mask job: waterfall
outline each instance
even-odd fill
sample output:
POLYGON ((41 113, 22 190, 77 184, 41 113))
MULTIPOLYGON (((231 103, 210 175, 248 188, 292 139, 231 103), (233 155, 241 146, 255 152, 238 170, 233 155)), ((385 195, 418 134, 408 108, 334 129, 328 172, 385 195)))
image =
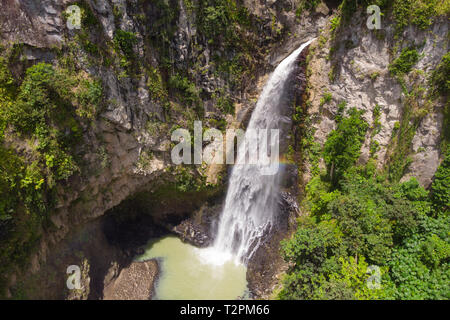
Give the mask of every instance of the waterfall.
MULTIPOLYGON (((282 166, 275 175, 264 175, 261 171, 263 165, 246 164, 242 165, 235 165, 232 171, 224 206, 219 222, 217 235, 213 247, 209 251, 209 261, 218 264, 233 257, 240 262, 246 263, 259 246, 263 234, 271 228, 276 216, 280 177, 282 173, 282 166)), ((314 40, 311 40, 301 46, 281 62, 274 71, 265 85, 252 114, 245 136, 246 146, 257 145, 257 136, 249 135, 250 129, 282 129, 283 125, 289 124, 290 120, 285 115, 291 102, 289 91, 291 74, 296 66, 296 60, 301 51, 314 40)), ((244 144, 240 144, 237 153, 237 163, 244 160, 248 151, 244 144)))

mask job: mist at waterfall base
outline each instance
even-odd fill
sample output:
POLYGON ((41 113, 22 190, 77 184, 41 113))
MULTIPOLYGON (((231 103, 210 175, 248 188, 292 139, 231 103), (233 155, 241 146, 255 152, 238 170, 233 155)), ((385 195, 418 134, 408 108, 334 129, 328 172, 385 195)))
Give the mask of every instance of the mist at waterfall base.
MULTIPOLYGON (((142 260, 158 257, 162 259, 161 272, 156 288, 156 299, 235 299, 239 296, 243 297, 247 288, 246 277, 246 265, 259 246, 263 235, 271 230, 275 222, 281 177, 283 167, 279 166, 278 173, 271 175, 264 174, 267 164, 245 165, 233 166, 223 210, 218 223, 217 235, 212 246, 208 248, 196 248, 188 244, 183 243, 177 238, 169 237, 149 245, 147 251, 137 259, 142 260)), ((291 86, 291 74, 295 70, 297 57, 314 39, 302 45, 278 65, 265 85, 250 119, 248 129, 280 130, 280 137, 284 137, 291 123, 288 114, 291 97, 288 93, 291 86)), ((249 149, 242 143, 237 150, 237 163, 244 163, 249 149)), ((245 137, 246 145, 258 144, 257 137, 247 135, 248 130, 245 137)), ((271 139, 271 143, 279 143, 271 139)))
POLYGON ((148 248, 145 253, 137 258, 138 261, 142 261, 157 258, 159 263, 159 272, 154 299, 167 300, 210 300, 235 299, 239 297, 245 298, 245 293, 247 288, 246 275, 246 267, 242 264, 237 264, 230 260, 226 261, 220 266, 207 263, 199 253, 200 249, 183 242, 177 237, 171 236, 149 243, 148 248))

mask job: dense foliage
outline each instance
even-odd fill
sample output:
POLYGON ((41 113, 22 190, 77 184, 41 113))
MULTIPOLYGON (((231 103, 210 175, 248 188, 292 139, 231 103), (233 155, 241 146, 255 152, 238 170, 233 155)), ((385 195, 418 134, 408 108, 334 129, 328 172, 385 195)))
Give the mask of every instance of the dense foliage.
POLYGON ((450 289, 448 285, 450 278, 450 225, 449 206, 450 184, 450 153, 446 157, 436 174, 430 193, 422 188, 414 178, 404 183, 388 182, 385 175, 377 170, 372 159, 366 166, 355 166, 361 145, 358 130, 365 126, 354 109, 348 117, 338 120, 338 128, 330 134, 325 145, 324 158, 340 163, 340 174, 329 177, 333 166, 328 165, 328 175, 316 175, 307 186, 304 207, 311 215, 299 218, 299 226, 292 238, 282 243, 282 255, 291 265, 284 279, 284 287, 279 293, 280 299, 450 299, 450 289), (347 126, 355 130, 350 137, 347 126))
POLYGON ((333 184, 335 186, 347 169, 354 164, 359 156, 360 151, 366 132, 368 128, 368 124, 361 118, 363 111, 359 111, 354 108, 350 110, 349 117, 342 118, 342 114, 344 105, 342 105, 336 118, 337 129, 332 131, 327 140, 324 147, 324 159, 327 165, 330 178, 333 184))

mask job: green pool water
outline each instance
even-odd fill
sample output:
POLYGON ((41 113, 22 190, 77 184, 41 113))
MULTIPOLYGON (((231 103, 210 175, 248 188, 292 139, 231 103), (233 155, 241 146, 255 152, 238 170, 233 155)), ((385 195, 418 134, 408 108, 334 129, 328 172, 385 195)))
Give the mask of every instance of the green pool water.
POLYGON ((154 258, 159 258, 160 275, 157 281, 155 299, 191 299, 195 300, 210 299, 234 299, 244 296, 247 288, 246 273, 246 268, 243 264, 237 263, 232 259, 220 253, 214 252, 210 249, 201 249, 185 243, 175 237, 166 237, 159 240, 155 241, 149 243, 144 254, 136 258, 139 261, 148 260, 154 258))

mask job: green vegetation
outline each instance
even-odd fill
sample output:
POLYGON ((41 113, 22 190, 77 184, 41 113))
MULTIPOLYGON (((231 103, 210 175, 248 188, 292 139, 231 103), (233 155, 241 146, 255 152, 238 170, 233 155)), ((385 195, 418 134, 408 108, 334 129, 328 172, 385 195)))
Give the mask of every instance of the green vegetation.
POLYGON ((119 56, 120 60, 120 66, 125 69, 127 73, 122 76, 128 76, 133 73, 132 67, 137 65, 139 61, 136 61, 134 51, 134 47, 137 42, 137 38, 135 34, 131 32, 125 31, 118 28, 115 33, 113 41, 115 49, 119 56))
MULTIPOLYGON (((165 101, 167 96, 175 97, 176 102, 196 109, 198 116, 203 115, 202 99, 211 98, 217 107, 225 113, 234 113, 234 102, 227 92, 243 85, 256 75, 252 71, 255 67, 255 62, 261 54, 261 49, 254 36, 254 32, 260 32, 260 21, 251 16, 241 2, 234 0, 219 0, 183 1, 188 16, 194 20, 193 24, 197 31, 198 42, 193 42, 189 52, 209 52, 209 64, 207 69, 203 67, 203 54, 198 57, 188 54, 184 56, 185 61, 174 61, 175 54, 173 44, 180 9, 178 1, 172 0, 167 1, 158 0, 140 3, 140 11, 151 13, 152 21, 141 21, 147 25, 145 32, 141 34, 146 37, 145 42, 150 44, 159 66, 144 71, 148 76, 147 85, 152 99, 163 103, 166 110, 170 109, 170 104, 165 101), (226 81, 221 87, 213 88, 212 92, 204 92, 198 88, 198 76, 219 77, 226 81), (206 45, 209 51, 204 51, 206 45)), ((119 31, 114 40, 117 51, 124 53, 121 64, 127 72, 130 60, 125 53, 133 48, 133 36, 119 31)), ((146 20, 147 14, 139 19, 146 20)), ((137 75, 139 70, 135 70, 137 75)))
MULTIPOLYGON (((381 11, 386 16, 386 12, 392 12, 392 16, 395 23, 396 35, 399 36, 407 26, 414 25, 423 30, 428 28, 435 20, 441 16, 448 16, 450 13, 450 0, 363 0, 343 0, 339 6, 339 10, 336 16, 331 19, 331 30, 333 34, 336 34, 339 28, 348 24, 353 16, 359 9, 364 10, 370 5, 376 5, 380 7, 381 11)), ((377 29, 373 32, 379 32, 377 29)))
POLYGON ((224 0, 226 1, 218 1, 213 4, 215 5, 208 5, 204 8, 202 17, 200 19, 200 25, 205 35, 212 41, 214 41, 213 39, 217 37, 223 37, 227 39, 234 36, 234 35, 230 33, 234 32, 228 28, 232 22, 236 19, 236 7, 234 2, 224 0))
POLYGON ((2 264, 0 271, 3 275, 12 262, 24 266, 35 241, 39 238, 40 227, 48 222, 48 213, 53 205, 55 188, 58 183, 67 179, 80 169, 73 151, 81 138, 81 128, 79 123, 94 118, 102 99, 102 87, 100 83, 84 75, 72 75, 67 70, 56 68, 49 64, 39 63, 27 69, 23 80, 19 87, 10 72, 6 58, 0 58, 0 233, 2 240, 0 247, 0 257, 2 264), (28 146, 20 153, 10 147, 24 143, 28 146))
POLYGON ((91 29, 97 26, 101 23, 99 21, 92 11, 92 10, 89 4, 85 1, 78 1, 73 4, 76 5, 81 9, 81 25, 91 29))
POLYGON ((353 14, 357 11, 358 7, 365 8, 370 5, 376 5, 380 7, 382 11, 386 9, 391 8, 396 27, 397 34, 400 34, 408 25, 412 24, 422 29, 425 29, 429 27, 437 17, 444 15, 448 15, 450 11, 450 0, 395 0, 391 1, 385 0, 343 0, 340 7, 345 22, 349 22, 353 14))
MULTIPOLYGON (((144 3, 144 10, 152 12, 152 20, 141 22, 143 26, 146 26, 147 41, 150 43, 157 54, 160 65, 169 70, 172 68, 173 62, 171 58, 170 50, 171 42, 177 29, 177 24, 179 13, 179 8, 178 1, 172 1, 157 0, 144 3)), ((151 15, 146 15, 147 19, 151 15)))
MULTIPOLYGON (((315 132, 310 122, 311 121, 307 114, 307 109, 310 105, 310 100, 303 104, 299 101, 296 101, 294 107, 295 112, 292 118, 294 123, 293 130, 294 138, 293 147, 295 150, 299 150, 299 161, 308 161, 311 165, 311 171, 314 175, 319 173, 319 163, 321 156, 321 145, 315 140, 314 135, 315 132)), ((295 160, 295 153, 290 156, 295 160)), ((300 184, 299 187, 303 187, 300 184)))
POLYGON ((365 134, 368 128, 368 124, 361 117, 363 112, 352 108, 349 112, 349 117, 342 118, 342 114, 338 114, 336 118, 337 128, 330 133, 324 147, 324 159, 327 166, 329 176, 333 186, 337 186, 338 183, 349 168, 354 165, 359 156, 361 147, 364 140, 365 134))
POLYGON ((399 57, 392 62, 389 66, 389 70, 391 74, 396 76, 400 76, 404 74, 408 74, 412 69, 413 66, 418 62, 419 58, 419 54, 415 48, 410 47, 403 49, 399 57))
POLYGON ((386 0, 343 0, 339 6, 339 10, 336 16, 331 19, 331 30, 333 34, 336 34, 339 29, 344 26, 350 22, 352 17, 361 7, 364 11, 369 5, 375 5, 379 6, 382 10, 388 6, 390 1, 386 0))
POLYGON ((450 156, 450 152, 448 151, 441 165, 436 172, 432 186, 431 197, 434 207, 437 212, 442 211, 442 212, 450 210, 450 156))
POLYGON ((412 160, 410 156, 411 148, 411 143, 416 131, 417 121, 415 126, 410 124, 411 114, 410 108, 405 108, 402 120, 398 126, 394 126, 393 137, 391 143, 393 150, 390 156, 388 167, 389 179, 392 181, 399 181, 405 172, 412 160))
POLYGON ((449 150, 450 136, 450 104, 447 99, 447 103, 444 107, 443 114, 444 117, 442 126, 441 139, 441 151, 444 153, 448 151, 449 150))
POLYGON ((437 94, 441 94, 443 96, 448 97, 450 90, 450 52, 449 52, 443 56, 441 62, 433 72, 430 80, 430 85, 433 89, 433 93, 437 94))
POLYGON ((133 48, 133 46, 137 43, 137 39, 135 34, 134 33, 125 31, 118 29, 115 34, 114 39, 114 43, 116 47, 117 48, 121 50, 126 57, 130 59, 132 58, 134 53, 133 48))
MULTIPOLYGON (((65 179, 78 170, 71 155, 67 152, 70 144, 76 142, 80 136, 80 130, 70 111, 72 93, 69 89, 75 86, 74 80, 63 72, 54 70, 51 65, 40 63, 28 69, 24 80, 21 86, 14 107, 4 110, 5 121, 15 127, 18 132, 31 135, 38 140, 37 149, 46 158, 46 165, 48 169, 55 169, 50 171, 49 181, 65 179), (61 134, 63 128, 67 133, 61 134)), ((88 91, 78 91, 80 100, 89 104, 92 102, 88 91)))
POLYGON ((201 102, 197 89, 194 83, 190 81, 187 77, 184 77, 178 74, 170 77, 168 83, 169 87, 180 99, 184 103, 190 106, 200 106, 201 102))
MULTIPOLYGON (((0 47, 0 277, 0 288, 10 265, 26 266, 27 260, 42 232, 52 227, 49 215, 55 205, 56 196, 73 175, 81 171, 82 133, 101 110, 103 95, 102 82, 79 70, 85 59, 90 68, 100 62, 106 67, 121 67, 121 76, 146 77, 150 99, 162 105, 166 112, 165 119, 177 118, 178 123, 163 123, 153 114, 147 122, 146 129, 150 135, 160 135, 181 126, 191 128, 194 121, 203 115, 202 99, 212 101, 223 114, 206 120, 210 126, 225 130, 225 114, 234 114, 234 88, 248 88, 269 46, 279 43, 286 30, 274 14, 269 24, 254 16, 238 0, 184 0, 188 15, 193 18, 196 34, 183 61, 175 61, 173 43, 179 17, 179 2, 175 0, 137 1, 132 19, 137 19, 146 30, 139 30, 139 37, 143 36, 143 51, 151 50, 152 66, 146 65, 147 59, 137 59, 138 34, 119 29, 123 8, 116 4, 113 8, 116 24, 113 40, 101 39, 102 26, 86 0, 73 2, 81 7, 83 29, 71 32, 72 39, 62 49, 54 48, 59 58, 55 65, 41 63, 31 66, 11 58, 21 49, 17 46, 8 58, 0 47), (221 78, 212 90, 201 91, 198 86, 204 76, 221 78), (79 53, 85 54, 83 61, 76 58, 79 53), (267 39, 256 36, 263 31, 267 39)), ((307 113, 308 102, 295 106, 295 146, 289 145, 287 156, 290 161, 304 160, 309 162, 313 178, 307 187, 304 206, 312 215, 301 219, 299 228, 292 239, 283 243, 283 255, 293 265, 287 274, 280 298, 322 299, 427 298, 448 299, 449 221, 450 156, 448 152, 438 171, 429 193, 421 188, 415 180, 399 183, 410 161, 411 142, 424 110, 417 108, 415 92, 406 92, 407 101, 401 121, 395 124, 386 172, 377 172, 374 157, 380 146, 372 139, 380 130, 380 106, 374 108, 372 128, 362 119, 362 112, 352 108, 345 113, 346 102, 339 103, 335 129, 331 132, 323 148, 314 140, 314 130, 307 113), (380 265, 382 276, 381 289, 375 290, 366 287, 368 265, 380 265), (363 167, 356 166, 366 132, 371 135, 369 163, 363 167), (319 163, 323 156, 327 172, 320 172, 319 163)), ((320 47, 336 39, 342 26, 349 23, 354 13, 370 4, 391 8, 398 36, 410 23, 426 30, 439 15, 449 14, 449 0, 343 0, 338 13, 331 19, 331 40, 322 34, 319 39, 320 47)), ((174 190, 181 194, 209 190, 204 176, 193 167, 175 167, 175 181, 170 182, 170 197, 174 190)), ((450 85, 450 57, 447 53, 429 79, 433 97, 447 97, 450 85)), ((399 78, 411 72, 420 57, 416 48, 410 47, 404 49, 389 67, 391 74, 399 78)), ((297 17, 304 10, 315 10, 321 1, 300 0, 297 7, 297 17)), ((111 165, 105 146, 101 146, 96 150, 102 169, 111 165)), ((145 150, 138 160, 138 167, 145 168, 154 160, 155 155, 145 150)), ((447 104, 444 111, 444 142, 448 141, 450 117, 447 104)), ((330 58, 342 44, 347 49, 355 45, 350 41, 331 44, 330 58)), ((339 64, 332 64, 328 77, 331 82, 335 81, 339 64)), ((330 92, 324 92, 320 102, 321 106, 334 100, 330 92)), ((369 78, 376 80, 380 72, 373 72, 369 78)))
POLYGON ((76 110, 77 115, 82 118, 94 119, 100 110, 101 101, 103 96, 103 89, 100 81, 96 80, 88 79, 83 79, 79 81, 78 88, 75 93, 75 99, 78 106, 80 106, 76 110))
POLYGON ((412 160, 410 156, 412 152, 412 140, 421 121, 431 108, 432 104, 426 100, 426 91, 421 87, 415 84, 410 92, 405 92, 406 99, 403 108, 401 121, 395 124, 393 129, 392 138, 388 149, 389 153, 389 159, 387 165, 388 176, 391 181, 399 181, 404 174, 412 160))
POLYGON ((371 135, 372 137, 379 133, 381 130, 382 126, 380 120, 381 112, 381 108, 377 103, 373 111, 373 124, 371 129, 372 131, 371 135))
MULTIPOLYGON (((339 104, 336 119, 337 127, 330 134, 322 150, 307 133, 312 130, 304 130, 301 152, 311 165, 313 177, 306 187, 302 210, 308 214, 299 219, 299 226, 292 238, 282 243, 282 254, 291 267, 286 273, 282 290, 278 294, 279 299, 449 299, 450 293, 447 285, 449 281, 450 243, 449 205, 450 183, 449 154, 444 160, 437 172, 430 192, 425 191, 414 179, 404 183, 398 183, 410 161, 411 142, 418 124, 428 108, 427 104, 420 103, 426 96, 425 90, 413 82, 411 91, 405 93, 406 99, 402 120, 394 126, 390 160, 385 171, 377 171, 375 159, 371 158, 365 166, 356 165, 368 126, 361 117, 362 113, 352 109, 344 117, 345 101, 339 104), (367 283, 374 279, 369 266, 377 265, 380 275, 379 287, 370 287, 367 283), (322 156, 327 166, 327 173, 321 172, 317 165, 322 156)), ((415 49, 407 47, 391 66, 391 72, 399 76, 409 72, 420 57, 415 49)), ((370 150, 372 158, 380 145, 372 139, 380 130, 381 107, 376 105, 373 112, 373 124, 369 131, 371 136, 370 150)), ((436 89, 448 76, 445 67, 445 57, 430 80, 436 89)), ((297 106, 294 121, 299 118, 304 125, 308 122, 303 108, 297 106)), ((327 100, 322 97, 321 105, 327 100)))
POLYGON ((371 128, 371 132, 370 137, 371 138, 370 143, 370 155, 371 157, 375 157, 376 152, 378 152, 379 148, 379 142, 373 139, 375 135, 377 135, 381 130, 382 126, 380 121, 381 109, 379 105, 377 104, 374 109, 373 112, 373 124, 371 128))
POLYGON ((137 167, 144 170, 148 168, 154 158, 154 156, 152 152, 150 151, 142 151, 140 155, 137 163, 137 167))
MULTIPOLYGON (((97 42, 103 30, 102 25, 93 12, 88 1, 78 1, 73 4, 78 6, 81 10, 81 29, 78 30, 74 30, 75 34, 74 38, 71 40, 68 39, 68 46, 59 51, 59 60, 65 64, 65 67, 73 68, 75 60, 73 57, 79 55, 80 46, 89 56, 88 64, 93 65, 97 64, 100 61, 107 58, 108 52, 105 39, 101 39, 98 44, 97 42)), ((67 19, 68 18, 67 14, 63 11, 63 18, 67 19)))
POLYGON ((378 152, 380 148, 379 146, 379 142, 375 140, 371 140, 370 145, 370 156, 373 157, 374 157, 377 152, 378 152))
POLYGON ((301 13, 305 10, 311 11, 316 9, 318 5, 323 1, 320 0, 301 0, 298 5, 296 12, 296 16, 299 17, 300 17, 301 13))
MULTIPOLYGON (((359 149, 355 148, 350 153, 345 141, 334 142, 335 134, 330 134, 327 144, 344 146, 340 148, 334 148, 336 158, 343 157, 348 159, 347 163, 351 163, 335 182, 330 181, 328 175, 315 175, 307 186, 303 206, 310 214, 299 219, 299 227, 291 239, 282 242, 282 251, 284 259, 292 265, 284 277, 284 286, 277 296, 281 299, 450 299, 448 284, 450 277, 450 218, 448 211, 450 188, 449 154, 439 168, 430 194, 421 187, 415 179, 400 184, 387 182, 385 174, 376 171, 375 162, 371 159, 366 166, 355 166, 353 160, 359 156, 359 149), (379 271, 379 281, 374 280, 374 268, 379 271)), ((343 132, 344 123, 350 118, 360 123, 352 125, 360 128, 365 127, 356 110, 349 117, 342 119, 337 131, 343 132)), ((361 136, 362 131, 353 134, 361 136)))
MULTIPOLYGON (((230 88, 241 86, 243 81, 253 78, 257 60, 261 57, 261 49, 254 36, 261 31, 261 21, 250 14, 247 9, 240 1, 232 0, 200 0, 192 7, 195 11, 197 31, 207 40, 208 46, 211 51, 211 62, 215 75, 222 77, 227 81, 230 88), (223 52, 230 52, 230 55, 224 55, 223 52)), ((274 20, 271 27, 277 29, 275 38, 279 38, 283 32, 274 26, 274 20)))
MULTIPOLYGON (((401 122, 395 124, 391 160, 385 171, 377 171, 375 159, 370 159, 364 167, 355 165, 369 125, 362 119, 362 112, 353 108, 344 116, 346 101, 339 103, 336 119, 337 127, 330 133, 322 151, 309 141, 311 136, 304 131, 302 154, 315 154, 304 158, 311 163, 313 177, 306 187, 302 208, 310 214, 299 219, 298 229, 291 239, 282 242, 282 254, 290 266, 284 278, 284 285, 277 297, 281 299, 450 299, 450 292, 448 288, 450 253, 449 195, 450 191, 450 155, 448 154, 438 170, 430 192, 424 190, 415 179, 402 183, 397 183, 407 166, 411 143, 415 130, 427 106, 417 102, 425 97, 425 91, 420 86, 414 85, 412 91, 406 93, 407 99, 401 122), (327 173, 321 173, 316 164, 322 155, 327 166, 327 173), (373 282, 373 266, 377 266, 381 280, 373 282), (380 286, 371 287, 374 283, 380 286)), ((409 51, 394 62, 392 70, 399 74, 410 72, 417 56, 409 51)), ((369 131, 372 139, 380 130, 381 107, 376 105, 373 112, 373 124, 369 131)), ((293 120, 302 124, 309 122, 303 108, 297 107, 293 120)), ((372 157, 379 148, 377 141, 371 140, 370 150, 372 157)), ((444 69, 442 64, 436 73, 442 76, 440 68, 444 69)))
POLYGON ((209 186, 206 182, 206 176, 201 175, 194 171, 195 167, 176 166, 172 168, 176 174, 175 187, 177 191, 185 193, 186 192, 196 192, 206 190, 209 186))
POLYGON ((150 66, 148 71, 147 74, 148 74, 147 87, 149 91, 151 97, 153 101, 163 102, 167 101, 168 97, 168 93, 166 88, 165 87, 161 74, 158 69, 154 68, 150 66))
POLYGON ((320 106, 322 106, 326 104, 327 103, 331 102, 332 98, 332 94, 329 92, 325 92, 322 97, 320 101, 320 106))
POLYGON ((448 99, 450 92, 450 53, 448 53, 443 56, 441 61, 434 71, 432 72, 429 83, 430 90, 431 96, 435 98, 441 95, 444 99, 444 104, 445 102, 443 113, 444 117, 443 121, 441 137, 441 149, 444 153, 448 150, 448 146, 450 142, 450 103, 448 99))
POLYGON ((232 99, 224 90, 219 90, 214 93, 213 92, 212 98, 216 101, 216 105, 218 109, 222 111, 225 114, 234 114, 235 109, 233 100, 232 99))
POLYGON ((213 1, 204 0, 199 1, 197 15, 198 13, 197 23, 200 29, 210 42, 210 44, 219 44, 232 45, 236 46, 235 40, 238 40, 239 33, 236 27, 239 25, 246 27, 250 27, 250 18, 246 8, 237 4, 239 2, 232 0, 215 0, 213 1))
POLYGON ((392 8, 394 18, 396 25, 396 31, 399 35, 408 25, 412 24, 422 29, 427 29, 439 15, 448 15, 450 12, 450 0, 397 0, 393 1, 392 8))
POLYGON ((328 77, 331 83, 333 83, 336 79, 336 71, 334 66, 330 67, 330 70, 328 74, 328 77))
POLYGON ((374 73, 373 71, 370 75, 371 80, 375 81, 378 77, 379 77, 380 73, 376 71, 374 73))

